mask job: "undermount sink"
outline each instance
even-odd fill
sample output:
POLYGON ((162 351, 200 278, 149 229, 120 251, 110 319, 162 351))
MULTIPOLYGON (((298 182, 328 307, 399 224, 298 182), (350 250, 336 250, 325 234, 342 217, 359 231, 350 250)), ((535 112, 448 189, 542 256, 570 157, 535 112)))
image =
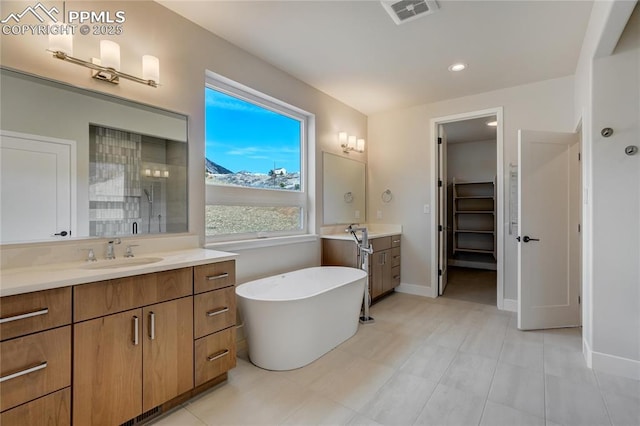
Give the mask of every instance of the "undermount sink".
POLYGON ((83 266, 82 269, 100 270, 101 269, 114 269, 126 267, 137 266, 141 266, 145 265, 159 262, 164 259, 160 257, 133 257, 131 258, 126 258, 114 260, 106 260, 88 264, 83 266))

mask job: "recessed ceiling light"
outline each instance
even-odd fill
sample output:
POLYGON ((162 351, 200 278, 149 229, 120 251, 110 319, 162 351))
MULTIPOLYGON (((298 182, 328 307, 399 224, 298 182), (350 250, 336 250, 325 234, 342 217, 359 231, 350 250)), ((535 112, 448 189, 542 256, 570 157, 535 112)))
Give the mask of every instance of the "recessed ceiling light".
POLYGON ((451 71, 456 72, 464 70, 466 68, 466 64, 462 63, 456 63, 451 65, 447 68, 451 71))
POLYGON ((493 127, 497 127, 497 121, 489 121, 491 122, 487 122, 486 125, 489 126, 493 127))

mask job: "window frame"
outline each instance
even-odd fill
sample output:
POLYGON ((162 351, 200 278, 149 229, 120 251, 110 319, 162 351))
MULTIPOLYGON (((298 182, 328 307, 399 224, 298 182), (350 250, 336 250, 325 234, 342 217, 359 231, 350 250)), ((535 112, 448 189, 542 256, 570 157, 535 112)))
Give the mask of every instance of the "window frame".
MULTIPOLYGON (((311 178, 309 174, 313 168, 310 162, 310 153, 314 144, 313 130, 315 126, 314 115, 306 111, 207 70, 205 82, 205 89, 211 89, 296 120, 300 122, 300 190, 291 190, 264 188, 255 188, 225 185, 205 184, 205 209, 211 205, 273 207, 301 207, 301 229, 285 231, 263 231, 215 235, 206 235, 206 216, 204 233, 206 242, 211 244, 216 243, 240 241, 250 241, 258 239, 282 237, 290 237, 310 235, 313 214, 310 210, 312 194, 311 178)), ((207 113, 205 104, 205 124, 207 113)), ((204 153, 206 158, 206 139, 204 153)))

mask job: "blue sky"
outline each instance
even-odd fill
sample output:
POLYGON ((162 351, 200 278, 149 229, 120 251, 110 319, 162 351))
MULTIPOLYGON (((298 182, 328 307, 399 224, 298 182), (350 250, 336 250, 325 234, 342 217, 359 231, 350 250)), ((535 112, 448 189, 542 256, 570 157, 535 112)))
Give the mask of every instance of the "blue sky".
POLYGON ((206 115, 205 134, 205 154, 208 159, 234 172, 245 171, 267 173, 274 168, 286 168, 288 172, 300 172, 300 122, 206 87, 205 92, 206 115))

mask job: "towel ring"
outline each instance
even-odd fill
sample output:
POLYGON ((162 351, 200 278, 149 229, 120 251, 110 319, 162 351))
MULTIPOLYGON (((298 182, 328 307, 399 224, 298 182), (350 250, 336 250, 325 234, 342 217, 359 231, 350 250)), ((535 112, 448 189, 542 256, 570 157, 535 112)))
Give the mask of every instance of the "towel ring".
POLYGON ((343 198, 346 203, 352 203, 354 199, 354 197, 351 191, 349 191, 344 194, 343 198))

